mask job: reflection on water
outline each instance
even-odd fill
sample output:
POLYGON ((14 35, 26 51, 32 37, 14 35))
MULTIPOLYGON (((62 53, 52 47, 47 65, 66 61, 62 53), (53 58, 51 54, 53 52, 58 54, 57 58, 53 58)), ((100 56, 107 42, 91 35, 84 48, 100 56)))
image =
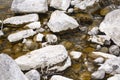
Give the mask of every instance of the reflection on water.
POLYGON ((12 11, 11 13, 10 8, 12 1, 13 0, 0 0, 0 19, 4 19, 10 16, 11 14, 12 16, 12 11))

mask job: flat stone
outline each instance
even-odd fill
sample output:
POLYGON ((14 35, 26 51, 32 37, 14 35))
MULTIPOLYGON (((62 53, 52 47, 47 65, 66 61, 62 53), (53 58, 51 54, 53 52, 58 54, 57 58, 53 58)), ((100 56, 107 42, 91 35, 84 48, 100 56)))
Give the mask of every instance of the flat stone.
POLYGON ((46 13, 44 12, 48 11, 48 7, 47 0, 13 0, 11 8, 11 10, 15 12, 16 13, 30 13, 34 12, 41 13, 46 13))
POLYGON ((53 75, 50 80, 74 80, 66 77, 65 77, 58 75, 53 75))
POLYGON ((1 55, 0 53, 0 80, 29 80, 27 78, 20 69, 19 67, 13 59, 7 55, 2 53, 1 55))
POLYGON ((36 32, 31 29, 26 29, 28 30, 24 30, 13 33, 8 36, 8 40, 11 42, 13 42, 18 41, 22 39, 27 38, 36 34, 36 32))
POLYGON ((52 7, 57 8, 55 9, 67 10, 70 5, 71 0, 51 0, 50 5, 52 7))
POLYGON ((100 25, 99 30, 100 28, 100 31, 105 33, 107 36, 111 38, 113 42, 119 46, 120 46, 120 36, 119 38, 120 32, 120 26, 119 28, 120 24, 120 15, 119 17, 120 13, 120 9, 115 9, 117 10, 112 11, 105 16, 105 18, 100 25))
POLYGON ((31 22, 38 21, 39 19, 38 14, 26 14, 28 15, 16 16, 8 18, 3 21, 4 24, 11 24, 18 25, 31 22))
POLYGON ((38 71, 36 70, 30 70, 29 72, 25 73, 25 76, 30 80, 40 80, 40 75, 38 71))
POLYGON ((73 18, 69 16, 62 11, 59 11, 57 10, 53 12, 47 25, 48 25, 48 26, 52 32, 57 32, 64 31, 70 29, 74 29, 78 27, 79 25, 77 21, 73 18))
POLYGON ((41 23, 37 21, 38 22, 33 22, 29 24, 25 25, 29 28, 32 29, 36 29, 41 28, 41 23))
POLYGON ((49 67, 61 62, 63 62, 68 57, 68 53, 65 48, 64 46, 60 45, 52 45, 54 46, 51 45, 49 46, 48 46, 35 50, 28 53, 24 55, 19 57, 15 60, 22 70, 27 70, 39 68, 44 68, 49 66, 49 67))

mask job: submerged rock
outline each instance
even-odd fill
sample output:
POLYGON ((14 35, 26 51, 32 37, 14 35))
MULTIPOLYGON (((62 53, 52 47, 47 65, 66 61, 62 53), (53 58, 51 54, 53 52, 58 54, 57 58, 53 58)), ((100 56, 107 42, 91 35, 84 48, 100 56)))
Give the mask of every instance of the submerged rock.
POLYGON ((27 38, 36 34, 36 32, 31 29, 26 30, 20 31, 19 31, 15 33, 13 33, 8 36, 8 40, 11 42, 13 42, 18 41, 22 39, 27 38))
POLYGON ((120 13, 120 9, 116 9, 118 10, 115 10, 111 12, 106 15, 104 20, 103 21, 100 25, 99 29, 101 29, 99 30, 105 33, 105 34, 113 40, 113 42, 119 46, 120 46, 120 36, 119 38, 120 32, 120 26, 119 28, 120 24, 120 15, 119 17, 120 13))
POLYGON ((53 75, 50 80, 74 80, 66 77, 65 77, 58 75, 53 75))
POLYGON ((44 47, 40 49, 35 50, 28 53, 27 54, 20 57, 19 57, 15 60, 22 70, 28 70, 34 68, 32 69, 40 68, 45 69, 43 68, 47 67, 54 66, 48 70, 53 70, 62 71, 66 69, 67 67, 71 66, 71 61, 68 55, 68 53, 65 48, 64 46, 60 45, 53 45, 55 46, 49 45, 51 46, 44 47), (66 60, 65 64, 62 66, 57 66, 56 64, 60 63, 64 61, 66 60))
POLYGON ((30 80, 40 80, 40 75, 38 71, 36 70, 31 70, 24 75, 30 80))
POLYGON ((57 8, 55 9, 67 10, 70 5, 71 0, 51 0, 50 5, 52 7, 57 8))
POLYGON ((48 11, 48 9, 47 0, 13 0, 11 8, 11 10, 17 13, 30 13, 34 12, 41 13, 46 13, 44 12, 48 11))
POLYGON ((0 80, 29 80, 27 78, 20 69, 18 65, 16 63, 12 58, 5 54, 0 54, 0 80))
POLYGON ((11 24, 18 25, 31 22, 38 21, 39 18, 37 14, 26 14, 28 15, 16 16, 8 18, 3 21, 4 24, 11 24))
POLYGON ((48 26, 52 32, 56 32, 65 31, 65 30, 77 28, 79 25, 75 19, 69 16, 62 11, 59 11, 57 10, 53 12, 48 23, 48 26))

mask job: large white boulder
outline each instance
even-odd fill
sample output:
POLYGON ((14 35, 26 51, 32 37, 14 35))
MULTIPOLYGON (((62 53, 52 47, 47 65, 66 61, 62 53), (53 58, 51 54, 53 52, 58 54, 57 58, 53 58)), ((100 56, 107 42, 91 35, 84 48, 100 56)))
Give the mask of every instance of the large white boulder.
POLYGON ((11 10, 17 13, 29 13, 33 12, 44 13, 47 11, 48 11, 48 9, 47 0, 13 0, 11 8, 11 10))
POLYGON ((65 31, 65 30, 77 28, 79 25, 77 21, 73 18, 69 16, 62 11, 59 11, 57 10, 53 12, 48 23, 48 26, 52 32, 56 32, 65 31))
POLYGON ((18 25, 31 22, 38 21, 39 19, 39 18, 38 14, 26 14, 28 15, 16 16, 8 18, 3 21, 4 24, 11 24, 18 25))
POLYGON ((60 63, 64 61, 68 58, 68 53, 65 48, 64 46, 60 45, 54 45, 52 46, 51 44, 50 46, 44 47, 40 49, 35 50, 28 53, 27 54, 20 57, 19 57, 15 60, 22 70, 28 70, 34 68, 32 69, 41 68, 43 69, 43 68, 52 66, 58 63, 60 63))
POLYGON ((8 36, 8 40, 11 42, 13 42, 18 41, 22 39, 27 38, 36 34, 36 31, 35 31, 31 29, 26 29, 28 30, 24 30, 13 33, 8 36))
POLYGON ((116 9, 118 10, 115 10, 109 13, 105 16, 105 18, 102 23, 101 23, 99 28, 101 32, 103 32, 109 37, 113 40, 113 42, 119 46, 120 46, 120 9, 116 9))
POLYGON ((57 8, 55 9, 67 10, 70 5, 71 0, 51 0, 50 5, 52 7, 57 8))
POLYGON ((29 80, 27 78, 20 69, 18 65, 16 63, 12 58, 5 54, 0 54, 0 80, 29 80))

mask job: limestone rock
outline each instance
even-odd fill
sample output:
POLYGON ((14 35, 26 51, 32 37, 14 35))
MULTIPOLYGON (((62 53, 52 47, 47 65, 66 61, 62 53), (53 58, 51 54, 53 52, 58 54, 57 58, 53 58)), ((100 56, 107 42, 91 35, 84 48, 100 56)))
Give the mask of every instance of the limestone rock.
POLYGON ((50 80, 74 80, 66 77, 65 77, 58 75, 53 75, 50 80))
POLYGON ((41 23, 39 22, 33 22, 31 23, 26 25, 28 28, 33 29, 37 29, 41 27, 41 23))
POLYGON ((105 70, 106 73, 114 75, 115 74, 120 74, 120 57, 115 57, 117 58, 111 58, 106 60, 104 64, 103 64, 97 69, 99 70, 103 69, 101 70, 105 70))
POLYGON ((68 58, 68 53, 65 48, 64 46, 60 45, 53 45, 55 46, 49 45, 51 46, 44 47, 40 49, 35 50, 28 53, 27 54, 20 57, 19 57, 15 60, 22 70, 28 70, 34 68, 32 69, 40 68, 44 68, 49 66, 49 67, 61 62, 62 62, 68 58))
POLYGON ((70 5, 71 0, 51 0, 50 5, 52 7, 57 8, 55 9, 67 10, 70 5))
POLYGON ((92 78, 95 79, 103 79, 105 76, 105 71, 103 70, 97 70, 99 71, 94 71, 96 72, 92 73, 92 78))
POLYGON ((27 29, 27 30, 18 31, 18 32, 10 34, 8 37, 8 39, 11 43, 12 42, 18 41, 22 39, 27 38, 36 34, 36 32, 31 29, 27 29))
POLYGON ((105 34, 113 40, 113 42, 119 46, 120 46, 120 36, 119 38, 120 32, 120 26, 119 28, 120 24, 120 15, 119 17, 120 13, 120 9, 116 9, 118 10, 115 10, 111 12, 106 15, 104 20, 103 21, 100 25, 99 29, 101 29, 99 30, 105 33, 105 34))
POLYGON ((38 71, 36 70, 31 70, 24 75, 30 80, 40 80, 40 75, 38 71))
POLYGON ((48 26, 52 32, 56 32, 65 31, 65 30, 77 28, 79 25, 75 19, 69 16, 62 11, 59 11, 57 10, 53 12, 48 23, 48 26))
POLYGON ((29 80, 27 78, 20 69, 18 65, 16 63, 12 58, 5 54, 0 54, 0 80, 29 80))
POLYGON ((17 13, 30 13, 34 12, 41 13, 46 13, 44 12, 48 11, 48 9, 47 0, 13 0, 11 8, 11 10, 17 13))
POLYGON ((26 14, 28 15, 16 16, 8 18, 3 21, 4 24, 11 24, 18 25, 31 22, 38 21, 39 18, 37 14, 26 14))
POLYGON ((107 80, 120 80, 120 74, 116 74, 113 76, 108 78, 107 80))

